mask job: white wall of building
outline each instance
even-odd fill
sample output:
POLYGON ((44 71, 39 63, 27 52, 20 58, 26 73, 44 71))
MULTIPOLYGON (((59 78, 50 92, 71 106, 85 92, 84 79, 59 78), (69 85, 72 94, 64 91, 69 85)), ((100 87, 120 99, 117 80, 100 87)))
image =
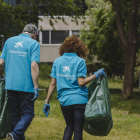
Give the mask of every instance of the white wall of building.
MULTIPOLYGON (((45 44, 42 42, 42 38, 43 36, 42 31, 49 31, 49 42, 52 42, 50 41, 51 37, 51 33, 53 30, 53 28, 49 23, 50 20, 49 17, 40 16, 38 17, 42 19, 40 20, 38 20, 38 27, 40 31, 39 34, 40 51, 40 62, 54 62, 54 61, 58 56, 59 58, 59 50, 58 50, 61 44, 50 44, 52 43, 45 44)), ((67 16, 64 17, 64 18, 67 24, 63 23, 62 20, 57 20, 58 23, 55 23, 55 21, 55 19, 52 20, 55 24, 54 23, 54 27, 57 33, 57 31, 69 31, 69 36, 73 34, 74 33, 76 33, 73 31, 79 31, 83 29, 84 27, 87 30, 89 30, 89 27, 85 25, 80 24, 82 23, 80 22, 84 20, 85 19, 81 20, 79 18, 79 22, 78 26, 75 22, 72 22, 72 18, 67 16)))

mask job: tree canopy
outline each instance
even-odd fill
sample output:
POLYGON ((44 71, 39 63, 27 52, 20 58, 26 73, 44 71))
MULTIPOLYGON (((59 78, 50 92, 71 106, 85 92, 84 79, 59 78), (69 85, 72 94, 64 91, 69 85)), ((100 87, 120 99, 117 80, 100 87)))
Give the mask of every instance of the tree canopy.
MULTIPOLYGON (((77 6, 76 3, 80 0, 46 0, 20 0, 20 4, 19 2, 18 4, 13 6, 9 4, 4 2, 4 0, 0 0, 0 35, 4 35, 6 39, 12 36, 20 34, 22 31, 24 26, 28 23, 33 23, 37 24, 38 22, 39 17, 38 17, 40 13, 45 16, 49 16, 50 20, 50 24, 53 26, 54 24, 51 19, 53 19, 57 14, 57 20, 55 20, 56 23, 58 19, 59 20, 63 20, 61 21, 65 22, 63 17, 61 16, 64 15, 68 15, 73 17, 75 21, 78 17, 79 19, 79 15, 82 15, 81 10, 82 7, 81 6, 77 6)), ((1 42, 1 37, 0 36, 0 40, 1 42)))
POLYGON ((127 97, 132 95, 132 91, 134 74, 134 69, 136 58, 136 52, 138 51, 139 47, 139 39, 138 41, 140 30, 140 10, 138 9, 139 5, 139 0, 127 0, 129 1, 123 0, 86 0, 89 10, 88 8, 87 14, 89 17, 89 21, 88 23, 90 27, 90 31, 87 33, 83 33, 82 38, 87 44, 89 48, 93 54, 98 56, 98 59, 105 63, 106 63, 111 67, 119 64, 120 63, 125 63, 124 76, 123 94, 123 98, 127 98, 127 97))
POLYGON ((90 26, 90 30, 89 31, 85 31, 83 32, 81 37, 85 42, 90 50, 90 51, 94 56, 98 56, 98 60, 107 65, 111 68, 116 65, 120 63, 124 63, 124 50, 122 46, 122 44, 120 40, 117 28, 115 21, 115 13, 112 8, 112 5, 108 2, 104 2, 104 0, 95 0, 94 2, 90 0, 86 2, 89 8, 87 12, 87 14, 89 17, 88 25, 90 26))

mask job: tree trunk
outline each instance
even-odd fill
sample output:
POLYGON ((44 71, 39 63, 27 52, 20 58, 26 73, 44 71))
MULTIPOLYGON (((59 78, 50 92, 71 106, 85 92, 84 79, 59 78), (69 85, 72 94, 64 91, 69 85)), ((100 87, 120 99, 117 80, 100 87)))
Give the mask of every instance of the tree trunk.
POLYGON ((128 98, 132 98, 133 83, 134 79, 134 69, 136 57, 136 49, 138 45, 136 33, 136 27, 137 13, 139 4, 139 0, 132 0, 131 5, 129 17, 128 32, 127 34, 126 32, 123 25, 122 21, 121 4, 121 0, 110 0, 116 12, 116 23, 118 30, 121 41, 126 51, 126 59, 125 64, 124 77, 124 81, 122 94, 122 98, 124 99, 128 98), (128 37, 126 36, 128 33, 128 37))
POLYGON ((122 97, 123 99, 127 99, 132 98, 133 85, 134 77, 134 70, 136 58, 136 53, 137 43, 136 43, 132 45, 129 45, 126 50, 126 59, 125 63, 124 76, 124 81, 123 86, 122 97))

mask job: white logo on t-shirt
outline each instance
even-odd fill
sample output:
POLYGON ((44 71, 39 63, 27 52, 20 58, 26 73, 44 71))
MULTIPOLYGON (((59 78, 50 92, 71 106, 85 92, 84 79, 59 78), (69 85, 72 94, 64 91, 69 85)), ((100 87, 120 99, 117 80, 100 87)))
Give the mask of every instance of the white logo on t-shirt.
POLYGON ((63 72, 67 71, 68 70, 70 72, 69 66, 65 66, 64 68, 63 66, 63 72))
POLYGON ((17 42, 19 43, 14 43, 16 44, 15 48, 17 48, 19 46, 23 48, 22 43, 24 42, 17 42))

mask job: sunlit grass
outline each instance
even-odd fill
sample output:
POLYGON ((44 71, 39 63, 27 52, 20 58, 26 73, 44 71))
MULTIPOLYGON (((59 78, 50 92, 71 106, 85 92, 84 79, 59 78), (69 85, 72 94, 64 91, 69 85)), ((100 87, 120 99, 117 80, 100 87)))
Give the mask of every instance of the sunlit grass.
MULTIPOLYGON (((86 140, 139 140, 140 138, 140 133, 139 135, 140 127, 138 124, 140 124, 140 116, 137 114, 128 114, 127 112, 123 111, 117 110, 113 108, 112 111, 113 121, 114 125, 112 130, 111 131, 108 136, 104 137, 100 137, 92 136, 88 134, 84 131, 83 135, 83 139, 86 140)), ((37 115, 34 119, 32 123, 26 133, 26 139, 29 140, 62 140, 64 130, 65 126, 65 122, 62 116, 61 118, 61 111, 58 112, 59 114, 59 117, 57 117, 58 114, 56 114, 55 109, 54 111, 52 107, 51 109, 52 111, 51 111, 49 116, 47 118, 44 116, 41 117, 37 115), (51 116, 55 116, 56 117, 51 117, 51 116)), ((35 102, 39 102, 41 101, 37 101, 35 102)))

